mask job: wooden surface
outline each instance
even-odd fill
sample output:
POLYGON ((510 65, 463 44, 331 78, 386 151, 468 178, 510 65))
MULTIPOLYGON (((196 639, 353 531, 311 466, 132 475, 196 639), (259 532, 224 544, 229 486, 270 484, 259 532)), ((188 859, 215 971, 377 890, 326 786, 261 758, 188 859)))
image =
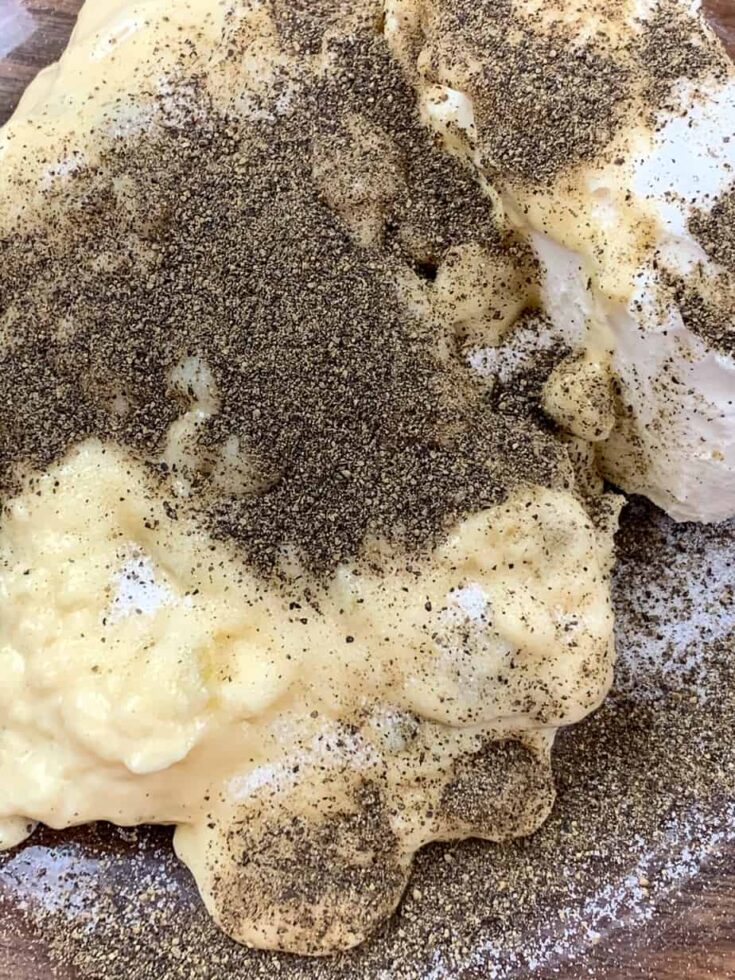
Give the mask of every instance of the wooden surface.
MULTIPOLYGON (((660 911, 648 925, 600 944, 591 954, 573 964, 559 965, 558 971, 543 975, 576 980, 591 976, 611 980, 720 980, 735 978, 735 848, 717 856, 671 908, 660 911)), ((64 48, 80 3, 75 0, 60 0, 45 3, 40 0, 0 0, 0 32, 7 29, 9 15, 20 8, 31 18, 25 23, 29 34, 13 53, 0 62, 0 121, 7 117, 24 88, 40 68, 55 59, 64 48)), ((0 980, 48 980, 52 975, 42 946, 32 940, 6 939, 0 933, 0 980)), ((735 51, 735 0, 714 0, 707 4, 717 29, 735 51)), ((61 974, 62 980, 71 980, 70 976, 61 974)), ((0 33, 0 51, 4 39, 0 33)))
MULTIPOLYGON (((5 119, 29 82, 34 78, 40 68, 56 60, 65 47, 77 12, 81 4, 80 0, 55 0, 51 3, 38 0, 0 0, 0 31, 4 29, 8 38, 12 17, 13 30, 29 31, 28 36, 9 56, 0 60, 0 123, 5 119), (17 16, 13 16, 16 10, 22 11, 17 16)), ((0 50, 2 50, 4 38, 0 35, 0 50)))

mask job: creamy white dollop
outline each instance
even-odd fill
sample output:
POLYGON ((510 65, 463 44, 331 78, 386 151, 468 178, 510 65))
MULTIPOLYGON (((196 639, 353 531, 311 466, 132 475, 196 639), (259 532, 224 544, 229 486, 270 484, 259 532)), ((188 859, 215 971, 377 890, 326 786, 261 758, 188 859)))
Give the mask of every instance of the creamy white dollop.
MULTIPOLYGON (((732 297, 732 274, 714 265, 688 228, 694 213, 707 212, 732 184, 735 164, 735 73, 698 14, 699 4, 633 3, 606 6, 574 0, 564 0, 544 9, 531 2, 515 2, 516 11, 542 33, 554 23, 564 22, 576 43, 602 38, 610 45, 638 37, 656 15, 681 16, 691 27, 693 44, 710 45, 718 68, 693 82, 678 80, 665 108, 652 114, 644 102, 603 155, 574 166, 545 189, 520 181, 495 184, 490 198, 531 241, 542 265, 542 306, 551 319, 552 333, 603 370, 611 370, 619 389, 617 421, 597 453, 605 474, 625 490, 646 495, 678 520, 720 521, 735 514, 735 359, 686 324, 676 301, 662 290, 660 270, 680 276, 729 277, 728 297, 732 297)), ((422 114, 450 151, 468 159, 486 185, 494 179, 483 168, 473 94, 463 83, 468 66, 482 61, 482 51, 441 35, 441 5, 431 0, 387 0, 386 35, 417 89, 422 114)), ((576 431, 567 409, 552 398, 546 405, 564 428, 576 431)), ((583 387, 571 398, 584 412, 588 399, 583 387)), ((722 317, 732 319, 732 300, 722 299, 722 317)))

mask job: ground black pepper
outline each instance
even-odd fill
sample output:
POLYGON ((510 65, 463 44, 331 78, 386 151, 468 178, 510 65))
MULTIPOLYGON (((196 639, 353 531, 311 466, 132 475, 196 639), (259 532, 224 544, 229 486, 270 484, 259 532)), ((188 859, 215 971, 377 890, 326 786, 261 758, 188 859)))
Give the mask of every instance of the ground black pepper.
MULTIPOLYGON (((37 233, 8 236, 0 242, 0 304, 10 341, 0 354, 0 395, 6 408, 0 443, 0 474, 7 488, 21 465, 45 466, 77 441, 95 436, 121 443, 151 462, 159 458, 168 428, 188 406, 186 393, 171 388, 169 374, 182 357, 197 356, 211 369, 221 405, 191 448, 201 462, 193 476, 197 512, 216 535, 235 541, 258 568, 268 572, 290 548, 316 573, 358 555, 367 536, 387 537, 413 550, 429 545, 458 516, 496 503, 518 483, 563 484, 565 455, 543 419, 498 413, 460 355, 446 325, 413 315, 397 294, 400 277, 436 268, 448 248, 471 240, 491 250, 509 249, 524 264, 529 258, 519 244, 501 239, 487 200, 468 171, 434 147, 418 119, 414 98, 376 31, 369 29, 333 40, 334 75, 307 88, 292 116, 242 127, 191 93, 187 117, 106 148, 97 169, 79 172, 47 205, 60 216, 37 233), (356 179, 368 181, 381 160, 350 153, 349 126, 356 118, 392 146, 403 190, 385 205, 382 230, 372 244, 358 242, 335 210, 350 207, 350 189, 337 183, 330 208, 313 176, 314 154, 333 153, 338 168, 357 168, 356 179), (252 472, 252 492, 231 493, 208 479, 214 457, 234 437, 252 472)), ((159 466, 158 477, 164 484, 176 475, 159 466)))
POLYGON ((735 275, 735 185, 732 186, 716 200, 708 212, 697 211, 688 223, 690 229, 710 257, 729 272, 735 275))

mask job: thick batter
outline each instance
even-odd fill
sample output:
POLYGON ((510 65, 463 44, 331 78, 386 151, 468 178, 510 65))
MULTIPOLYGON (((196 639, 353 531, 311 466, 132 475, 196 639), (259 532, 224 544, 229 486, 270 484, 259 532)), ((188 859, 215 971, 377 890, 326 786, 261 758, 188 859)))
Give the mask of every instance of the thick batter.
POLYGON ((610 348, 598 323, 580 367, 571 338, 553 332, 543 310, 544 271, 497 192, 436 145, 417 115, 409 59, 391 57, 399 13, 376 4, 197 3, 87 4, 64 59, 39 77, 0 138, 2 398, 0 472, 6 498, 0 538, 0 614, 3 664, 0 825, 5 846, 21 841, 38 819, 58 828, 89 820, 176 823, 176 849, 192 869, 208 907, 234 939, 264 947, 319 954, 359 943, 395 906, 405 885, 413 852, 430 840, 477 836, 498 840, 535 830, 554 802, 549 753, 556 728, 579 720, 602 701, 610 682, 614 652, 608 582, 618 498, 603 494, 594 448, 615 426, 610 348))

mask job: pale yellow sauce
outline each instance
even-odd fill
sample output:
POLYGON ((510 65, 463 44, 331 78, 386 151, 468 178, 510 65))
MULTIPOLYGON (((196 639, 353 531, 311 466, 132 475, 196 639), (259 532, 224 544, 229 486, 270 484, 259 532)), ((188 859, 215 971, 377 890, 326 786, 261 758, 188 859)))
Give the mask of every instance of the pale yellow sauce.
MULTIPOLYGON (((186 513, 186 479, 175 488, 182 504, 177 520, 166 520, 159 492, 140 466, 114 447, 88 441, 47 472, 28 478, 26 490, 9 502, 0 525, 0 715, 0 845, 13 846, 40 820, 56 828, 96 820, 178 823, 177 848, 193 870, 212 913, 222 910, 212 886, 219 834, 265 785, 291 793, 295 781, 305 787, 301 808, 319 807, 319 792, 308 781, 327 740, 358 713, 364 720, 358 737, 345 748, 351 774, 380 768, 387 790, 391 825, 404 861, 427 840, 471 832, 432 822, 438 796, 456 758, 477 751, 490 737, 518 736, 545 764, 556 727, 577 721, 602 701, 611 680, 613 649, 609 583, 612 526, 596 529, 572 493, 535 486, 514 493, 505 503, 462 522, 435 552, 408 571, 380 542, 373 543, 387 574, 342 567, 316 608, 293 609, 288 596, 263 584, 226 545, 212 540, 186 513), (418 753, 399 735, 405 717, 420 718, 429 752, 418 753)), ((264 4, 228 5, 212 1, 132 3, 89 0, 64 59, 32 84, 14 120, 0 133, 0 199, 11 218, 36 219, 39 192, 74 166, 91 162, 103 133, 146 124, 139 110, 128 114, 129 97, 151 84, 165 91, 165 75, 204 67, 212 92, 248 111, 247 92, 268 85, 268 66, 282 60, 264 4), (221 39, 234 29, 252 36, 252 58, 234 69, 221 58, 221 39)), ((495 322, 499 336, 525 303, 523 293, 488 291, 488 256, 462 251, 440 275, 430 302, 441 304, 457 283, 483 282, 459 312, 470 327, 495 322)), ((196 404, 172 427, 165 457, 186 472, 187 434, 218 407, 204 363, 184 363, 183 377, 197 392, 196 404)), ((362 940, 361 932, 331 932, 311 948, 301 939, 247 918, 226 927, 241 942, 321 952, 362 940)), ((248 479, 235 445, 221 462, 223 480, 248 479)), ((427 303, 406 286, 406 303, 427 303)))

